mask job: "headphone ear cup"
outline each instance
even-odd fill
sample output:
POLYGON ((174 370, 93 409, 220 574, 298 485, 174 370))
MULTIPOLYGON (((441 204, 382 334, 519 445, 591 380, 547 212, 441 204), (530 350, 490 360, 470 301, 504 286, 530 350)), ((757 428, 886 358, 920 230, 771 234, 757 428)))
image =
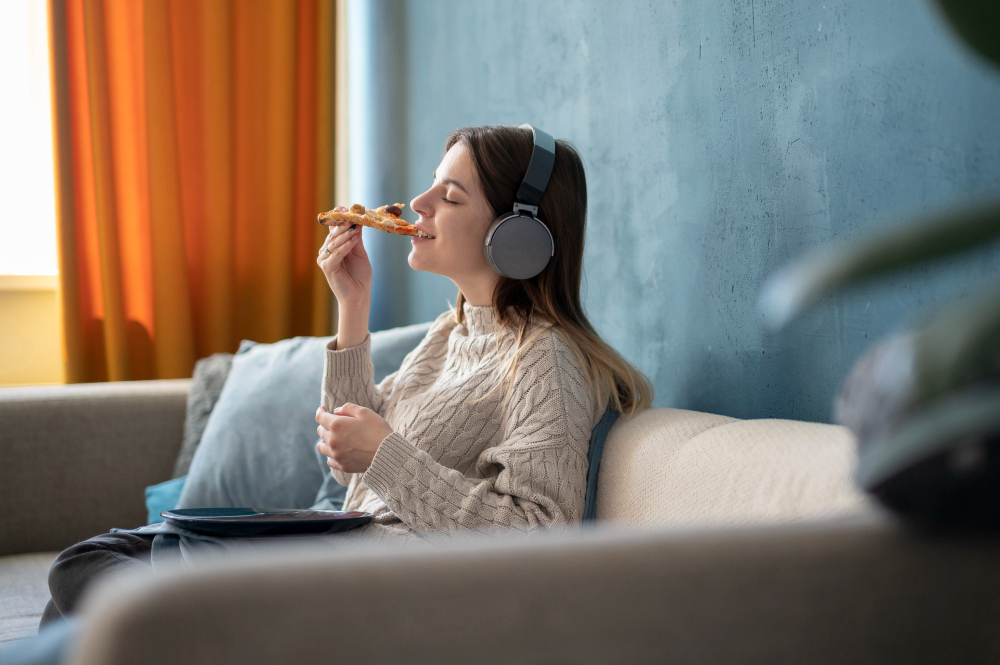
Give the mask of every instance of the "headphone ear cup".
POLYGON ((529 215, 517 213, 509 213, 494 220, 486 235, 484 243, 484 255, 489 265, 498 273, 511 279, 528 279, 537 275, 546 267, 554 252, 554 240, 548 227, 540 220, 529 215))

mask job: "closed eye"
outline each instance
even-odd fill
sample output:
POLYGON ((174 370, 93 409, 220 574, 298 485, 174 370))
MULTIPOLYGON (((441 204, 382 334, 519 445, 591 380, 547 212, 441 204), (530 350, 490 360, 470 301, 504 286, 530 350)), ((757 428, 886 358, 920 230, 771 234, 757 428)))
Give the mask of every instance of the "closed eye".
POLYGON ((446 197, 442 197, 441 200, 446 203, 450 205, 458 205, 458 202, 456 201, 451 200, 446 197))

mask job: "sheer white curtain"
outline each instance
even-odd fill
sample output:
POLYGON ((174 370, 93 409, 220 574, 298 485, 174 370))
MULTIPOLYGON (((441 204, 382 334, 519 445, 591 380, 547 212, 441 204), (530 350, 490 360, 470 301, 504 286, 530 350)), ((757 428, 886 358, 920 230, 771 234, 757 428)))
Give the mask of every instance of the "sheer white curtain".
POLYGON ((0 5, 0 78, 4 99, 0 107, 0 207, 0 275, 54 275, 58 273, 57 262, 48 37, 46 0, 4 0, 0 5))

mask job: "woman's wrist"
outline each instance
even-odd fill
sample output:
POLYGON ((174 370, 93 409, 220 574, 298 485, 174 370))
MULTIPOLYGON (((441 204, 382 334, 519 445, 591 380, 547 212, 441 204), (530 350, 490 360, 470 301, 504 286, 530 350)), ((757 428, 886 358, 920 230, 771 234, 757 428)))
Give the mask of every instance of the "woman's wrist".
POLYGON ((369 320, 369 307, 346 308, 341 306, 338 313, 337 350, 342 350, 354 347, 363 343, 369 332, 368 328, 369 320))

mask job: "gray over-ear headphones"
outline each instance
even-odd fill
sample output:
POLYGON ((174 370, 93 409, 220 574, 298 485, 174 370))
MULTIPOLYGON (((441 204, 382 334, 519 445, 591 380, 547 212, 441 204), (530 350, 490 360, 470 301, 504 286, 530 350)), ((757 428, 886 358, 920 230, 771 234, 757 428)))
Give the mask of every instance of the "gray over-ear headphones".
POLYGON ((514 279, 528 279, 537 275, 545 268, 554 253, 554 242, 551 232, 543 221, 538 218, 538 204, 546 189, 555 162, 555 141, 552 136, 526 123, 520 127, 532 130, 534 146, 527 170, 517 193, 517 200, 513 205, 513 212, 507 213, 495 219, 487 231, 484 242, 484 255, 490 266, 501 275, 514 279))

